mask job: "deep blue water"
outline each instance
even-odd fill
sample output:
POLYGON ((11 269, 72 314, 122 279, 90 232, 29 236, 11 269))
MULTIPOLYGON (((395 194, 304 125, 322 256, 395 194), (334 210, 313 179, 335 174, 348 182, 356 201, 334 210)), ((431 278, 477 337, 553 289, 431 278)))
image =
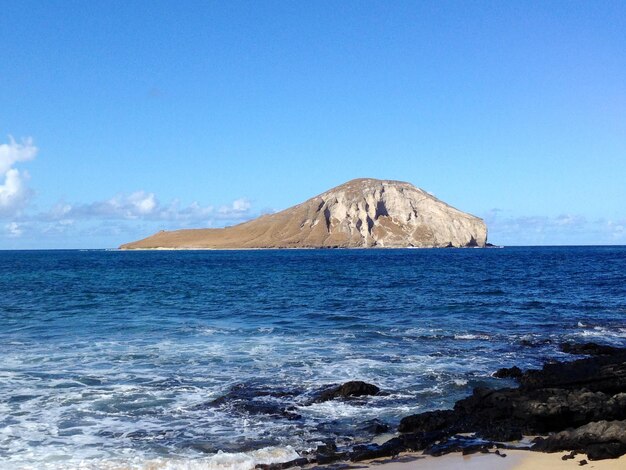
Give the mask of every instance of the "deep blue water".
POLYGON ((566 356, 558 351, 558 342, 572 340, 626 345, 626 247, 535 247, 494 249, 405 250, 147 251, 48 251, 0 252, 0 468, 119 468, 157 462, 173 468, 195 462, 199 468, 248 467, 254 462, 289 459, 295 450, 314 446, 317 439, 333 436, 341 442, 372 438, 360 428, 373 417, 394 426, 403 415, 448 406, 478 385, 506 385, 490 375, 501 366, 538 366, 547 360, 566 356), (279 399, 303 417, 297 420, 249 414, 229 405, 211 407, 206 404, 240 383, 266 390, 288 390, 294 393, 279 399), (332 402, 304 407, 302 398, 320 386, 353 379, 373 382, 389 393, 360 402, 332 402))

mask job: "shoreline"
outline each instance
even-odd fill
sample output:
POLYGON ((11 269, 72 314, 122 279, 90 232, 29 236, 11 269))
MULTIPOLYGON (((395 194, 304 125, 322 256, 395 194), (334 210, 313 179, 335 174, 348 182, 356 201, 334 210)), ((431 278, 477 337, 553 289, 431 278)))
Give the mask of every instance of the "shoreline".
POLYGON ((196 247, 163 247, 115 248, 106 249, 106 251, 122 251, 126 252, 139 251, 250 251, 265 250, 269 251, 284 250, 379 250, 438 250, 442 249, 446 250, 453 249, 501 249, 506 247, 503 245, 495 245, 491 246, 477 246, 473 247, 465 246, 454 247, 442 246, 395 246, 347 247, 337 246, 335 247, 327 246, 277 247, 246 247, 232 248, 196 247))
MULTIPOLYGON (((576 460, 582 465, 619 459, 620 465, 626 463, 626 348, 590 343, 561 343, 561 351, 579 358, 572 361, 546 363, 542 368, 523 371, 517 367, 503 368, 494 373, 494 377, 517 380, 519 386, 511 388, 475 388, 471 395, 456 402, 453 408, 419 413, 402 418, 396 432, 383 438, 371 439, 369 443, 340 447, 332 440, 290 462, 255 466, 262 470, 280 470, 314 464, 326 469, 350 460, 349 468, 382 459, 393 461, 400 454, 429 459, 427 468, 445 468, 451 456, 494 455, 501 459, 504 454, 524 458, 517 466, 511 466, 511 460, 500 462, 492 468, 551 468, 561 462, 571 469, 571 461, 576 460), (567 459, 553 459, 558 452, 567 459)), ((378 386, 353 380, 324 393, 322 400, 351 398, 379 394, 378 386)), ((607 463, 592 468, 614 468, 607 463)))
MULTIPOLYGON (((362 463, 368 468, 375 470, 452 470, 461 468, 465 470, 571 470, 583 466, 590 469, 605 470, 621 470, 626 468, 626 455, 616 459, 594 460, 588 460, 584 454, 578 454, 574 458, 562 459, 569 456, 570 452, 545 453, 514 449, 507 449, 500 452, 506 457, 492 453, 480 453, 465 455, 454 453, 439 457, 435 457, 416 453, 405 453, 395 458, 370 460, 362 463)), ((358 464, 349 465, 346 469, 364 467, 358 464)))

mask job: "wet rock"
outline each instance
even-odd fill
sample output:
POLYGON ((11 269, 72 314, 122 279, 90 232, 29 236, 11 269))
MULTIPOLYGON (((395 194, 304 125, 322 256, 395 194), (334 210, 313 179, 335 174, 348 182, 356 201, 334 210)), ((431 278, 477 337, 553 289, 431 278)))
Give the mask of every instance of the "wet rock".
POLYGON ((211 405, 218 405, 229 401, 238 400, 253 400, 261 397, 284 398, 291 398, 299 395, 303 392, 301 390, 275 387, 269 387, 252 383, 240 383, 231 387, 231 388, 225 395, 210 402, 211 405))
POLYGON ((343 453, 335 453, 331 454, 322 454, 315 457, 315 462, 320 465, 326 465, 343 460, 347 459, 347 454, 343 453))
POLYGON ((393 438, 392 440, 388 441, 381 445, 373 444, 355 446, 349 454, 349 459, 354 462, 386 457, 393 457, 397 455, 405 449, 401 442, 393 438))
POLYGON ((197 408, 201 409, 213 407, 221 407, 235 412, 240 414, 259 415, 265 415, 277 418, 292 420, 300 420, 302 416, 297 413, 294 406, 284 402, 284 400, 294 399, 301 391, 277 388, 270 388, 253 384, 245 383, 241 383, 233 386, 225 395, 207 403, 201 404, 197 408))
POLYGON ((488 427, 481 430, 480 435, 482 438, 499 442, 507 442, 518 441, 522 439, 523 435, 520 428, 515 426, 516 425, 500 424, 494 423, 493 427, 488 427))
MULTIPOLYGON (((458 402, 454 407, 460 418, 461 431, 468 432, 474 427, 476 432, 487 433, 493 439, 498 427, 515 428, 526 434, 543 433, 557 431, 570 427, 576 427, 593 420, 610 419, 621 419, 626 411, 626 394, 610 396, 601 392, 590 392, 586 390, 543 389, 526 391, 521 389, 502 389, 486 393, 480 389, 471 396, 458 402)), ((504 435, 500 440, 507 440, 504 435)))
POLYGON ((311 401, 311 403, 320 403, 339 398, 345 398, 375 395, 379 393, 380 389, 376 386, 362 381, 350 381, 341 385, 328 388, 318 393, 311 401))
POLYGON ((257 469, 264 470, 283 470, 288 468, 297 467, 301 467, 307 465, 311 462, 306 458, 300 458, 290 461, 281 463, 265 464, 258 464, 254 467, 257 469))
POLYGON ((618 421, 603 421, 589 423, 572 430, 566 430, 552 435, 546 438, 539 438, 533 446, 532 450, 548 452, 556 452, 566 450, 571 450, 586 453, 590 460, 597 460, 617 457, 626 454, 626 420, 618 421))
POLYGON ((350 460, 354 462, 379 458, 396 456, 402 452, 412 451, 410 452, 422 451, 444 437, 443 433, 437 432, 419 432, 415 433, 406 433, 390 439, 382 444, 371 444, 354 446, 348 456, 350 460))
POLYGON ((452 410, 437 410, 408 416, 402 419, 398 429, 400 433, 413 432, 428 432, 444 430, 452 426, 456 419, 456 413, 452 410))
POLYGON ((601 391, 607 393, 613 393, 626 392, 626 349, 616 348, 614 353, 587 358, 569 362, 558 362, 544 365, 541 370, 529 370, 520 377, 521 386, 528 389, 547 388, 559 388, 580 389, 585 388, 591 391, 601 391))
POLYGON ((564 343, 560 345, 561 351, 570 354, 595 356, 620 354, 625 349, 606 345, 601 345, 591 342, 586 343, 564 343))
POLYGON ((619 442, 607 442, 609 443, 590 444, 586 448, 587 457, 591 460, 598 460, 619 458, 621 456, 626 454, 626 444, 619 442))
POLYGON ((439 431, 434 431, 430 432, 418 432, 402 434, 394 439, 401 443, 407 451, 420 451, 425 449, 434 443, 446 437, 446 433, 439 431))
POLYGON ((565 461, 567 460, 570 460, 575 458, 576 453, 577 452, 573 451, 569 453, 571 454, 564 455, 560 458, 565 461))
POLYGON ((323 465, 329 464, 341 460, 345 460, 347 457, 344 452, 338 452, 338 449, 335 440, 331 439, 327 439, 323 444, 319 445, 315 451, 314 450, 315 460, 318 464, 323 465))
POLYGON ((522 376, 523 374, 522 370, 518 366, 514 366, 509 368, 502 368, 497 370, 493 375, 494 377, 499 378, 514 378, 516 379, 522 376))
POLYGON ((392 438, 380 445, 376 444, 360 445, 353 447, 349 455, 350 460, 354 462, 386 457, 396 457, 400 452, 411 451, 420 451, 425 449, 443 436, 439 433, 411 433, 392 438))
POLYGON ((289 420, 298 420, 302 419, 302 416, 294 411, 292 407, 284 407, 277 404, 264 402, 251 401, 247 402, 234 402, 230 404, 230 409, 243 414, 258 415, 265 415, 277 418, 281 418, 289 420))
POLYGON ((566 363, 559 362, 547 364, 540 370, 532 370, 519 374, 515 368, 506 369, 501 375, 518 374, 521 387, 496 389, 476 388, 470 396, 457 402, 452 410, 431 411, 406 417, 401 420, 399 427, 400 433, 440 432, 443 436, 442 442, 435 444, 430 451, 439 454, 445 449, 454 448, 461 450, 465 445, 456 441, 449 442, 450 437, 459 433, 474 433, 479 437, 494 442, 508 442, 521 439, 522 434, 537 434, 558 433, 546 439, 539 439, 532 449, 545 451, 572 450, 588 453, 590 459, 626 454, 626 438, 617 437, 623 424, 601 425, 597 423, 624 423, 626 419, 626 349, 600 346, 588 343, 580 346, 569 346, 565 349, 578 353, 584 351, 595 356, 566 363))
POLYGON ((434 456, 440 456, 456 452, 460 452, 464 455, 468 455, 476 453, 489 453, 496 445, 492 442, 485 442, 475 438, 463 436, 455 436, 450 438, 446 438, 430 446, 424 450, 424 454, 434 456))
POLYGON ((360 427, 360 431, 376 435, 384 433, 389 431, 390 426, 377 419, 373 419, 366 422, 360 427))
POLYGON ((322 444, 317 446, 316 453, 318 454, 322 453, 323 454, 337 453, 337 447, 336 442, 332 439, 328 439, 322 444))
POLYGON ((552 340, 545 338, 546 339, 533 340, 523 339, 519 341, 520 346, 531 347, 538 347, 543 346, 548 344, 552 344, 552 340))
POLYGON ((621 393, 612 396, 599 392, 553 389, 544 389, 527 391, 520 389, 504 389, 494 390, 477 388, 471 396, 456 403, 453 410, 428 412, 403 418, 399 427, 399 432, 434 431, 442 431, 448 434, 474 432, 486 439, 503 442, 507 442, 521 439, 522 434, 531 434, 553 432, 582 425, 592 420, 613 419, 622 419, 626 417, 626 394, 621 393))

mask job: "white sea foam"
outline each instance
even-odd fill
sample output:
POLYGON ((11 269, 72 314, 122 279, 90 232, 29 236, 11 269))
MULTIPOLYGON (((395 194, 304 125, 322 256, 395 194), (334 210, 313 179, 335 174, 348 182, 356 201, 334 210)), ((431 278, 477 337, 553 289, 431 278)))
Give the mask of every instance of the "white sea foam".
POLYGON ((492 337, 486 334, 474 334, 466 333, 464 334, 456 334, 454 335, 454 339, 459 340, 490 340, 491 338, 492 337))
POLYGON ((290 446, 283 447, 267 447, 252 451, 232 453, 219 451, 215 454, 209 456, 146 458, 136 456, 128 458, 88 458, 76 459, 61 455, 51 456, 35 465, 13 461, 7 462, 8 466, 2 468, 13 468, 27 470, 74 470, 211 470, 253 470, 257 464, 268 464, 285 462, 299 458, 299 454, 290 446))
POLYGON ((581 331, 576 334, 577 336, 586 337, 598 338, 605 339, 611 341, 620 340, 626 337, 626 328, 619 327, 617 328, 609 328, 597 326, 590 329, 585 329, 581 331))

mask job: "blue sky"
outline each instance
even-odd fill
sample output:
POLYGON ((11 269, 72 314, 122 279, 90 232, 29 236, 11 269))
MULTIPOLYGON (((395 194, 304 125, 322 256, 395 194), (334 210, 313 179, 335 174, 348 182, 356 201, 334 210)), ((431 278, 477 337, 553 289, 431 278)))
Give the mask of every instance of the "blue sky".
POLYGON ((486 218, 492 242, 503 244, 626 244, 626 2, 430 2, 370 1, 268 2, 44 1, 0 0, 0 248, 110 248, 161 229, 230 225, 265 212, 286 208, 355 177, 398 179, 411 182, 460 209, 486 218))

